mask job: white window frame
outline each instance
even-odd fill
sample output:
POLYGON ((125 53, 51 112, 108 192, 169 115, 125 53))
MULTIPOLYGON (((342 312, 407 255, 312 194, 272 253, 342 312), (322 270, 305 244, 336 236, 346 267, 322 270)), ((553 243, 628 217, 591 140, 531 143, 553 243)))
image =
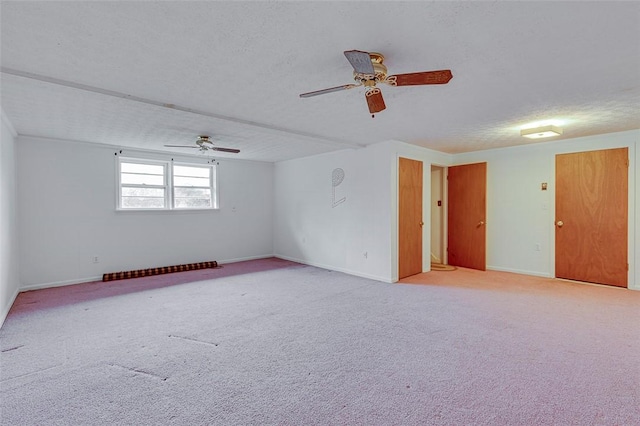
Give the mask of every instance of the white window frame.
POLYGON ((168 211, 182 211, 215 210, 219 209, 218 200, 217 169, 216 164, 203 164, 187 162, 175 162, 172 160, 159 160, 117 156, 116 167, 116 211, 143 211, 147 212, 168 211), (211 207, 175 207, 174 202, 174 187, 173 183, 174 165, 180 166, 206 168, 210 170, 210 174, 211 207), (122 172, 121 163, 130 163, 152 165, 159 165, 163 166, 164 185, 147 185, 125 184, 121 183, 122 172), (139 187, 160 188, 164 188, 164 207, 160 208, 138 208, 122 207, 122 187, 139 187))
MULTIPOLYGON (((177 210, 206 210, 215 209, 218 207, 217 194, 217 182, 216 167, 211 164, 199 164, 180 162, 172 162, 170 169, 171 169, 171 202, 170 204, 172 209, 177 210), (179 166, 188 167, 208 169, 209 171, 209 188, 211 192, 211 203, 209 207, 199 207, 195 208, 185 207, 175 207, 175 188, 190 188, 187 186, 178 186, 173 183, 173 178, 175 171, 175 166, 179 166)), ((195 188, 206 188, 204 187, 192 187, 195 188)))

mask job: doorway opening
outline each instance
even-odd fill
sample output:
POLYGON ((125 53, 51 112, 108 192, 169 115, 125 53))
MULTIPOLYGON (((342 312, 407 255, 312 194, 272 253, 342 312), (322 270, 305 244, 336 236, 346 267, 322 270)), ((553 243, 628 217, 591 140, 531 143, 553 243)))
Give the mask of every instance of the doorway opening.
POLYGON ((430 261, 432 265, 446 265, 447 261, 445 246, 445 222, 446 218, 445 181, 445 168, 437 165, 431 165, 431 196, 430 205, 431 217, 430 232, 431 236, 430 245, 430 261))

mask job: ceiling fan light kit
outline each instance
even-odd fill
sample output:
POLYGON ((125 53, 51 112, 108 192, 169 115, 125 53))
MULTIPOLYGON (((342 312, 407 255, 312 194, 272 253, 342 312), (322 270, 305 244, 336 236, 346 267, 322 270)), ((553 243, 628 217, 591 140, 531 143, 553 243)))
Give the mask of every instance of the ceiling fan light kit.
POLYGON ((394 75, 389 76, 387 68, 384 64, 384 57, 381 53, 352 50, 343 53, 354 69, 353 76, 356 84, 348 84, 311 92, 300 94, 301 99, 354 88, 362 86, 366 87, 365 96, 371 115, 386 109, 381 90, 375 85, 382 83, 392 86, 399 86, 445 84, 451 80, 452 74, 450 70, 429 71, 394 75))
POLYGON ((198 149, 202 152, 206 152, 210 150, 214 151, 232 153, 239 153, 241 150, 230 148, 226 148, 214 146, 210 136, 200 135, 196 140, 194 145, 163 145, 166 147, 189 148, 193 148, 198 149))
POLYGON ((534 127, 536 128, 520 129, 521 136, 532 139, 537 139, 550 137, 557 136, 561 135, 563 132, 562 128, 552 125, 545 125, 547 126, 534 127))

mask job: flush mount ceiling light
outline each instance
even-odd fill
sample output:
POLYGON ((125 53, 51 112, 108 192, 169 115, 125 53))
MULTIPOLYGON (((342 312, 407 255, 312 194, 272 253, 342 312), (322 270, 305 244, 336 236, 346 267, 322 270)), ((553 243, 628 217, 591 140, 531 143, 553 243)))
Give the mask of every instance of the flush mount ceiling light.
POLYGON ((545 138, 549 137, 558 136, 562 134, 562 128, 552 125, 542 126, 533 128, 521 129, 521 136, 526 137, 532 139, 545 138))

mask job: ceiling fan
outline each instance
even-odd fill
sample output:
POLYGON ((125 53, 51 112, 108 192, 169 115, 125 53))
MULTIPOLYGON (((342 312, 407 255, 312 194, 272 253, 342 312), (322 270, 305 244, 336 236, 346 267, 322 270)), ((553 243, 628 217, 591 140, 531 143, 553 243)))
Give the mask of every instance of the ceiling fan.
POLYGON ((382 83, 392 86, 399 86, 444 84, 448 83, 452 77, 451 70, 440 70, 391 75, 387 75, 387 67, 383 64, 384 56, 379 53, 350 50, 343 53, 354 69, 353 75, 356 83, 343 85, 321 90, 300 94, 301 99, 329 93, 365 86, 365 96, 369 110, 373 117, 375 113, 382 111, 386 108, 381 91, 376 85, 382 83))
POLYGON ((223 152, 234 153, 238 153, 241 151, 237 149, 226 148, 214 146, 211 137, 203 135, 200 135, 196 140, 194 145, 163 145, 166 147, 194 148, 198 148, 201 152, 205 152, 209 150, 223 152))

